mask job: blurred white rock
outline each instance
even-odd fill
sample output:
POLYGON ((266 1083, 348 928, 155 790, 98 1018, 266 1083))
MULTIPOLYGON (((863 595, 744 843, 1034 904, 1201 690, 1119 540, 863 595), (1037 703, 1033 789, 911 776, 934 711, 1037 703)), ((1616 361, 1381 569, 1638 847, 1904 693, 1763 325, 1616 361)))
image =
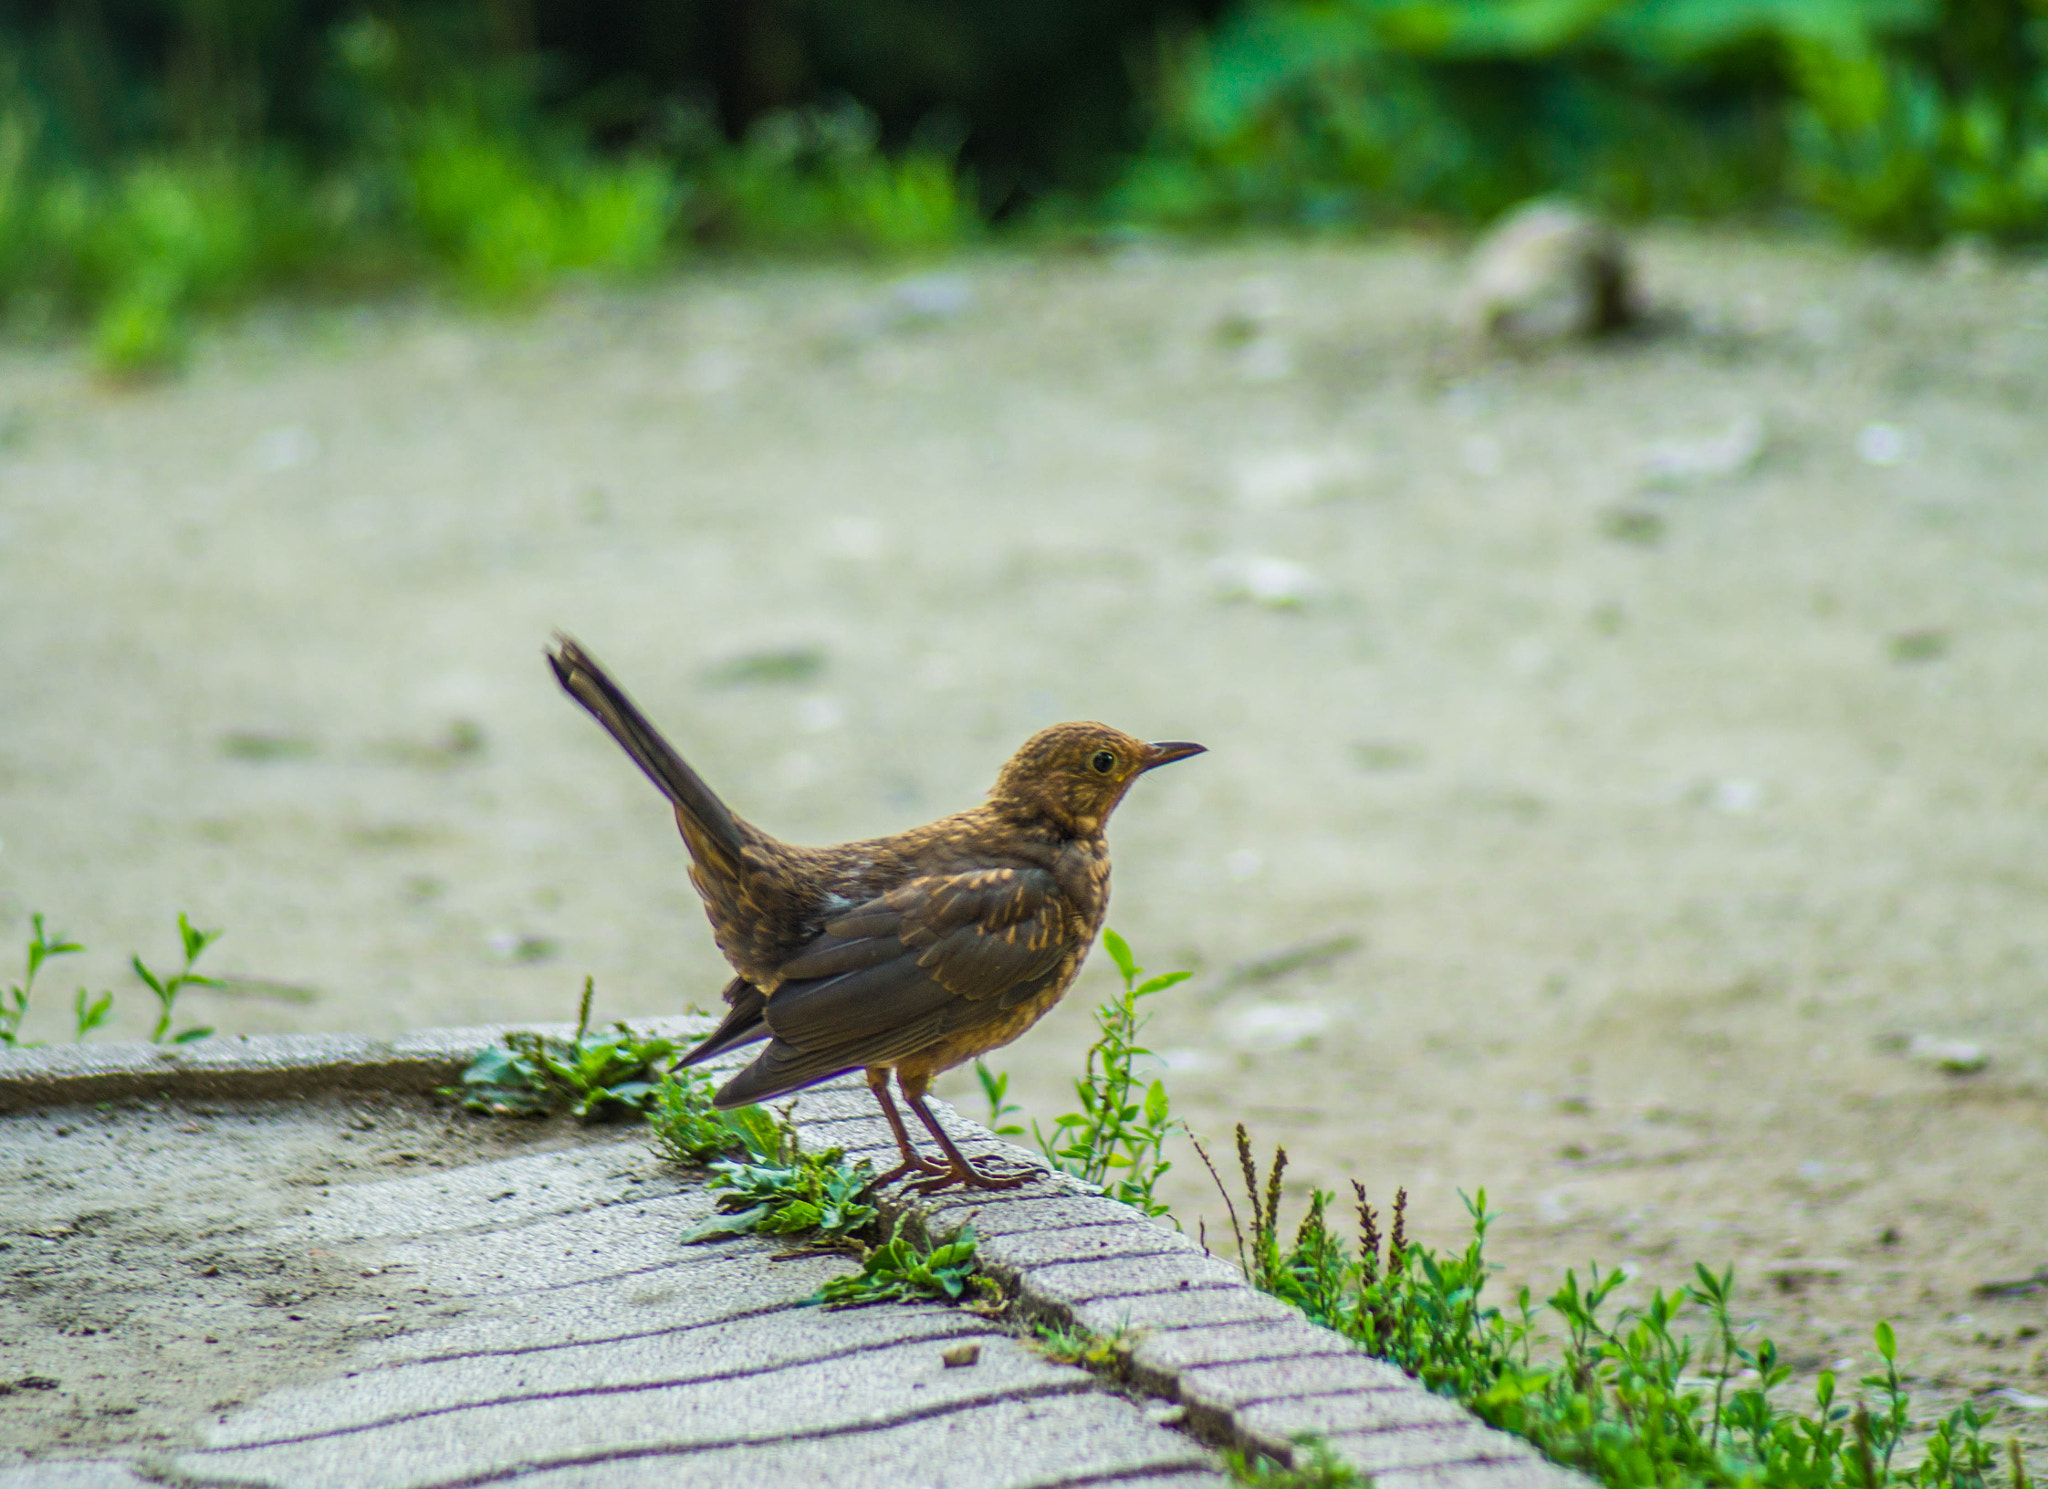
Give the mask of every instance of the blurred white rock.
POLYGON ((1888 422, 1872 422, 1863 426, 1855 436, 1854 449, 1859 459, 1872 466, 1887 467, 1901 464, 1911 454, 1912 436, 1904 429, 1888 422))
POLYGON ((1744 815, 1755 812, 1762 805, 1763 791, 1760 783, 1748 779, 1734 778, 1715 781, 1707 793, 1708 804, 1718 811, 1734 815, 1744 815))
POLYGON ((275 473, 311 464, 320 454, 319 442, 311 430, 302 425, 290 425, 269 430, 260 435, 252 448, 252 460, 258 469, 267 473, 275 473))
POLYGON ((1361 474, 1364 464, 1354 452, 1343 450, 1295 450, 1274 451, 1240 459, 1233 468, 1232 482, 1239 504, 1251 510, 1272 510, 1309 504, 1333 495, 1336 489, 1361 474))
POLYGON ((1737 477, 1757 467, 1768 444, 1766 426, 1762 416, 1752 411, 1741 415, 1716 434, 1693 438, 1662 441, 1648 447, 1643 454, 1641 470, 1645 483, 1655 485, 1675 485, 1737 477))
POLYGON ((1472 334, 1512 343, 1531 344, 1592 337, 1624 326, 1639 314, 1628 256, 1622 238, 1609 224, 1568 201, 1541 197, 1513 209, 1488 230, 1475 247, 1457 309, 1457 320, 1472 334))
POLYGON ((839 728, 845 723, 845 710, 838 700, 826 695, 809 695, 797 701, 797 716, 800 727, 809 733, 829 732, 839 728))
POLYGON ((1307 568, 1288 560, 1267 556, 1247 555, 1218 559, 1211 568, 1223 599, 1244 600, 1269 608, 1297 608, 1325 592, 1322 582, 1307 568))
POLYGON ((1262 1003, 1248 1006, 1230 1017, 1229 1026, 1233 1040, 1241 1046, 1270 1049, 1284 1048, 1322 1032, 1332 1021, 1325 1009, 1303 1004, 1262 1003))
POLYGON ((1914 1035, 1907 1043, 1906 1052, 1908 1058, 1948 1074, 1974 1074, 1986 1068, 1990 1062, 1990 1055, 1982 1046, 1968 1041, 1923 1035, 1914 1035))

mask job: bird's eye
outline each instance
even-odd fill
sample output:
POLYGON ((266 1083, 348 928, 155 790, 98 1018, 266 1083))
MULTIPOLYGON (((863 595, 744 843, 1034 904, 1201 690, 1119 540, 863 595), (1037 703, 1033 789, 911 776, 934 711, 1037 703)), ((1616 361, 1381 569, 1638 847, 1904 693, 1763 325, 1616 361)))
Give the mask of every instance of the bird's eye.
POLYGON ((1091 758, 1091 767, 1098 773, 1107 775, 1113 772, 1117 764, 1117 756, 1106 749, 1095 753, 1091 758))

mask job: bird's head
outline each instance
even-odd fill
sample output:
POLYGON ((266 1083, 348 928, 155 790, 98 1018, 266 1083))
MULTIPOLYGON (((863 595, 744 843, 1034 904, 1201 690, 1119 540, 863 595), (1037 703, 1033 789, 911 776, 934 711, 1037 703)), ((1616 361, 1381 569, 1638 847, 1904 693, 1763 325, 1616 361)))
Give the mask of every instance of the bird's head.
POLYGON ((1131 783, 1139 775, 1158 766, 1205 752, 1205 746, 1184 742, 1149 743, 1097 722, 1077 722, 1054 725, 1031 737, 1004 766, 990 795, 997 810, 1047 818, 1071 836, 1086 836, 1099 832, 1131 783))

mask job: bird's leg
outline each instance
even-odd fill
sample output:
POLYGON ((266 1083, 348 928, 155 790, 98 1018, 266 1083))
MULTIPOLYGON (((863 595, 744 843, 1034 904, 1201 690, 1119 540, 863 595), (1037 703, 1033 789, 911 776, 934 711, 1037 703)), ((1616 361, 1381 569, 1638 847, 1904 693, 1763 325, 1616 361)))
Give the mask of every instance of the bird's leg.
POLYGON ((907 1078, 899 1071, 898 1078, 907 1104, 937 1142, 949 1161, 950 1168, 937 1170, 937 1176, 917 1182, 909 1187, 916 1193, 929 1194, 957 1184, 963 1187, 997 1190, 1019 1187, 1036 1177, 1036 1171, 1005 1177, 997 1177, 975 1167, 960 1151, 923 1103, 928 1083, 925 1079, 907 1078))
POLYGON ((920 1156, 915 1149, 888 1088, 889 1068, 881 1067, 866 1071, 868 1083, 898 1143, 903 1159, 898 1165, 875 1178, 867 1187, 872 1188, 891 1182, 910 1173, 929 1175, 950 1175, 950 1170, 920 1156))

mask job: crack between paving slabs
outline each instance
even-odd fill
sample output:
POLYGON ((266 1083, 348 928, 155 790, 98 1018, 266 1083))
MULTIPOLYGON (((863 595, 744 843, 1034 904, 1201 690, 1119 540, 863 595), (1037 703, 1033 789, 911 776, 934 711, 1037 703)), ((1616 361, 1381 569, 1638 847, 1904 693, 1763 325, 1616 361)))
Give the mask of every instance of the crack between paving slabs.
MULTIPOLYGON (((554 1400, 625 1395, 726 1380, 741 1380, 912 1344, 962 1337, 1004 1337, 999 1329, 986 1325, 965 1330, 935 1330, 928 1335, 882 1340, 779 1361, 774 1364, 671 1377, 659 1380, 526 1393, 451 1404, 293 1436, 259 1439, 223 1447, 198 1449, 198 1452, 227 1454, 350 1436, 364 1432, 426 1420, 460 1412, 554 1400)), ((575 1345, 549 1348, 587 1347, 581 1340, 575 1345)), ((688 1332, 690 1326, 669 1332, 688 1332)))
MULTIPOLYGON (((373 1362, 364 1369, 347 1373, 342 1379, 380 1371, 467 1360, 516 1357, 560 1350, 651 1339, 734 1323, 787 1311, 803 1305, 783 1303, 761 1305, 665 1328, 621 1334, 491 1349, 476 1349, 373 1362)), ((391 1336, 401 1341, 406 1336, 391 1336)))
POLYGON ((422 1483, 414 1489, 470 1489, 555 1470, 646 1458, 682 1456, 772 1444, 826 1440, 884 1431, 900 1426, 1010 1402, 1091 1393, 1098 1388, 1094 1379, 1024 1388, 1007 1388, 973 1399, 940 1404, 884 1419, 824 1429, 779 1431, 771 1435, 702 1442, 650 1444, 598 1449, 542 1460, 533 1460, 463 1477, 422 1483))

